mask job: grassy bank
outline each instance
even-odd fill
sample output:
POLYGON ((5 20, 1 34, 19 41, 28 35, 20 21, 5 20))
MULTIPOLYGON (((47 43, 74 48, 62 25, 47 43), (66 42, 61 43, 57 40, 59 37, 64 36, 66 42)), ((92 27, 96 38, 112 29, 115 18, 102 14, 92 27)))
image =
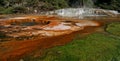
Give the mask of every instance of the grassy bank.
POLYGON ((79 36, 76 38, 70 43, 64 46, 58 46, 47 50, 45 55, 44 55, 41 57, 34 58, 30 57, 24 58, 25 61, 29 61, 27 60, 32 61, 119 61, 120 59, 120 41, 119 39, 115 39, 100 33, 96 33, 89 35, 83 38, 79 39, 79 36), (28 58, 30 59, 27 59, 28 58))
POLYGON ((120 22, 117 22, 109 24, 107 28, 106 27, 106 31, 113 34, 117 36, 120 36, 120 22))

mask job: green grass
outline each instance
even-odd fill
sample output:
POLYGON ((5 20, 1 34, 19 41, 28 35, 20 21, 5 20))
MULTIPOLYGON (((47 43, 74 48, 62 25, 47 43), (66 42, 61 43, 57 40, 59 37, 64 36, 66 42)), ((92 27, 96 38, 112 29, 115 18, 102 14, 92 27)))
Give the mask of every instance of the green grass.
POLYGON ((109 24, 106 30, 110 33, 111 33, 117 36, 120 36, 120 22, 117 22, 109 24))
POLYGON ((90 35, 89 35, 83 38, 79 39, 79 37, 78 37, 75 39, 70 43, 64 46, 59 46, 46 50, 46 55, 41 56, 43 57, 32 58, 28 57, 30 58, 26 60, 27 59, 23 59, 26 61, 30 60, 28 61, 120 61, 120 41, 119 39, 115 39, 100 33, 95 33, 90 35))

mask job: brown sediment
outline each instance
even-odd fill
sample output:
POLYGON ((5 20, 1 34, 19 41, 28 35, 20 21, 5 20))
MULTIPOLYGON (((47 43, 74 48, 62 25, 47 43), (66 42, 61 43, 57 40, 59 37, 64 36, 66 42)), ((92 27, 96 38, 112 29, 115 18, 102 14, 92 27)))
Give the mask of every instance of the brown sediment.
MULTIPOLYGON (((21 41, 11 42, 6 43, 9 44, 8 48, 9 46, 14 48, 13 49, 9 49, 9 47, 6 52, 5 53, 5 50, 3 54, 1 50, 0 57, 3 61, 7 61, 8 58, 9 61, 13 61, 13 59, 17 61, 19 57, 20 58, 23 58, 21 57, 29 53, 30 53, 34 50, 39 49, 43 49, 52 47, 58 45, 63 45, 71 41, 73 38, 74 37, 73 34, 65 34, 67 35, 62 35, 53 37, 40 39, 36 40, 21 41)), ((6 48, 7 46, 5 44, 5 46, 6 48)), ((3 46, 4 47, 4 43, 3 46)))
POLYGON ((11 61, 17 61, 21 58, 22 58, 26 55, 32 53, 32 51, 34 51, 38 49, 42 50, 48 48, 60 45, 63 45, 71 41, 72 41, 72 40, 75 36, 75 34, 79 33, 83 33, 92 32, 90 33, 94 32, 95 29, 93 27, 91 30, 91 27, 86 27, 86 29, 84 30, 79 31, 70 33, 71 34, 66 34, 58 36, 46 38, 39 39, 37 40, 33 40, 19 41, 12 41, 1 44, 3 45, 1 46, 7 48, 7 50, 3 51, 0 50, 0 59, 3 61, 8 61, 6 60, 11 61), (12 48, 9 48, 10 47, 12 48))
MULTIPOLYGON (((94 29, 98 26, 100 25, 96 22, 92 21, 92 23, 96 24, 96 23, 99 25, 91 26, 90 24, 88 25, 82 26, 83 28, 82 30, 81 27, 73 25, 71 26, 74 26, 70 28, 78 27, 78 28, 66 30, 56 30, 58 31, 52 30, 43 30, 44 32, 48 32, 48 31, 53 33, 54 34, 56 35, 53 36, 40 38, 39 36, 34 38, 35 39, 24 40, 18 41, 14 40, 16 41, 10 41, 2 42, 0 45, 0 60, 3 61, 17 61, 22 58, 26 55, 30 54, 34 51, 38 49, 42 50, 48 48, 49 48, 60 45, 64 45, 69 42, 72 41, 72 40, 77 33, 90 33, 94 32, 94 29), (79 28, 80 28, 79 30, 75 30, 79 28), (56 34, 57 32, 59 34, 56 34)), ((19 19, 13 18, 7 21, 6 24, 10 24, 15 22, 19 24, 19 23, 24 22, 33 21, 35 18, 35 22, 40 23, 38 22, 42 23, 41 22, 45 23, 43 22, 47 21, 51 21, 52 22, 48 24, 43 26, 44 27, 52 27, 56 26, 61 23, 60 20, 64 21, 63 20, 63 18, 59 18, 52 16, 54 17, 48 16, 28 16, 30 17, 25 17, 25 19, 19 19)), ((82 23, 90 22, 91 21, 86 21, 88 20, 84 21, 76 20, 77 22, 82 23)), ((33 28, 38 26, 28 26, 32 28, 33 28)), ((35 30, 30 30, 33 31, 35 30)))

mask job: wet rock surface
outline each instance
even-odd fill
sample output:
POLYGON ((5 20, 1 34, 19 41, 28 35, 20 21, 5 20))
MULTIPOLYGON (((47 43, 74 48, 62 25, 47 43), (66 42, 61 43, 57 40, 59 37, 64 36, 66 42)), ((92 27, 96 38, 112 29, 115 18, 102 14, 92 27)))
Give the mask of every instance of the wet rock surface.
MULTIPOLYGON (((9 59, 11 61, 17 61, 17 60, 22 58, 24 56, 31 53, 33 51, 37 49, 42 49, 40 50, 52 47, 59 45, 63 45, 69 42, 73 39, 75 35, 78 31, 82 31, 82 33, 84 29, 85 30, 88 27, 96 27, 101 25, 98 22, 85 20, 86 21, 81 20, 61 18, 56 16, 26 16, 24 17, 19 17, 11 18, 5 21, 0 21, 1 25, 0 23, 0 32, 4 34, 2 35, 8 36, 6 37, 0 38, 3 42, 0 42, 1 43, 0 46, 3 46, 1 47, 0 48, 0 60, 5 61, 7 61, 9 59), (65 22, 66 20, 70 20, 70 22, 65 22), (31 25, 28 26, 28 24, 29 24, 31 25), (32 26, 31 24, 32 22, 32 26), (34 22, 34 26, 33 24, 34 22), (27 24, 27 27, 26 25, 27 24)), ((88 31, 86 31, 83 32, 87 32, 88 31)))

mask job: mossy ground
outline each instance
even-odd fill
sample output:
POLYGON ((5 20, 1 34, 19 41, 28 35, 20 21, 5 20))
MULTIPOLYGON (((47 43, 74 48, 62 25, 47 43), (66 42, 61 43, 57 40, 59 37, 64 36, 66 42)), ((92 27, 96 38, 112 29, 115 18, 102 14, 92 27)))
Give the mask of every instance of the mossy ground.
POLYGON ((117 36, 120 36, 120 22, 117 22, 109 24, 107 28, 106 27, 106 31, 113 34, 117 36))

